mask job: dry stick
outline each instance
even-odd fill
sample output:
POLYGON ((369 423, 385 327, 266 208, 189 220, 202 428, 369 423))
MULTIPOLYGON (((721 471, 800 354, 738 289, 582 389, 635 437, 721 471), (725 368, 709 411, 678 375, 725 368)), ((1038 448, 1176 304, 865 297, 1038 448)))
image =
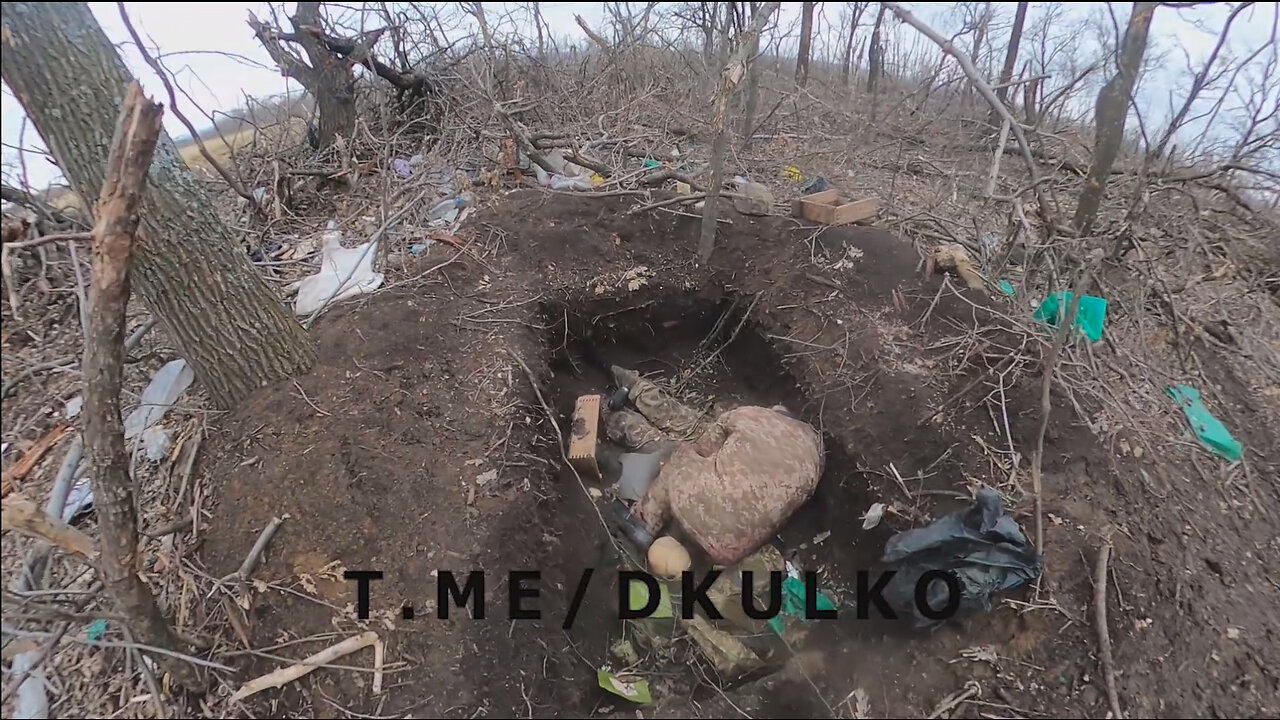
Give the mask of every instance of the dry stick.
POLYGON ((904 22, 912 26, 936 44, 947 54, 955 58, 970 81, 983 97, 1009 126, 1018 142, 1022 155, 1030 174, 1030 183, 1036 197, 1045 226, 1051 235, 1054 227, 1048 203, 1040 187, 1040 180, 1029 143, 1020 125, 1003 102, 1001 102, 989 83, 983 78, 969 57, 936 31, 895 2, 881 3, 890 9, 904 22))
MULTIPOLYGON (((145 97, 137 81, 129 85, 111 147, 96 213, 98 219, 92 233, 93 257, 90 293, 89 338, 83 363, 84 395, 84 442, 94 474, 95 500, 101 531, 100 575, 109 592, 129 621, 132 633, 144 644, 170 650, 180 644, 147 585, 140 578, 136 504, 121 421, 120 392, 123 371, 125 312, 130 290, 129 267, 147 174, 161 130, 162 107, 145 97)), ((163 654, 158 660, 182 686, 195 690, 203 686, 193 667, 163 654)))
POLYGON ((530 368, 517 354, 508 349, 508 353, 520 366, 525 373, 558 439, 558 445, 563 460, 573 473, 584 494, 595 510, 602 526, 606 529, 606 535, 617 550, 630 558, 630 553, 623 548, 608 530, 609 526, 602 513, 589 492, 585 483, 575 467, 569 460, 566 453, 566 444, 554 414, 542 393, 530 368))
POLYGON ((92 567, 98 567, 98 557, 91 538, 83 532, 49 516, 38 508, 34 502, 20 494, 14 493, 3 500, 2 512, 0 510, 0 529, 11 531, 42 539, 61 548, 92 567))
POLYGON ((194 126, 179 109, 175 92, 165 69, 147 50, 138 33, 127 15, 123 2, 117 2, 119 14, 144 61, 153 69, 166 89, 169 100, 169 109, 188 131, 203 157, 210 165, 237 194, 248 201, 254 212, 261 212, 257 201, 238 179, 229 172, 210 152, 205 145, 199 133, 194 126))
POLYGON ((769 2, 764 4, 754 16, 750 25, 739 34, 735 51, 721 72, 715 98, 715 107, 711 127, 714 138, 712 146, 711 173, 704 206, 697 253, 699 263, 705 265, 709 261, 714 248, 717 225, 717 206, 723 182, 727 138, 726 117, 729 98, 736 86, 746 74, 752 48, 764 25, 779 6, 780 2, 769 2))
POLYGON ((261 560, 266 548, 283 522, 284 518, 278 517, 273 517, 272 521, 260 534, 255 544, 237 571, 223 578, 224 582, 232 579, 247 580, 261 560))
POLYGON ((1121 711, 1115 682, 1114 669, 1107 621, 1106 600, 1108 562, 1112 549, 1112 544, 1109 536, 1100 550, 1095 570, 1094 589, 1095 622, 1099 645, 1099 650, 1104 673, 1106 690, 1113 717, 1119 719, 1124 717, 1121 711))
POLYGON ((378 634, 372 631, 367 631, 321 651, 292 666, 280 669, 259 677, 246 683, 230 697, 230 702, 236 702, 265 690, 280 687, 305 676, 321 666, 375 644, 378 640, 378 634))
MULTIPOLYGON (((22 381, 41 371, 59 368, 73 364, 78 356, 68 355, 32 366, 21 372, 17 376, 6 382, 0 390, 0 399, 6 397, 22 381)), ((125 343, 125 351, 129 352, 139 344, 143 336, 156 325, 156 320, 153 318, 135 331, 125 343)))
POLYGON ((7 250, 36 247, 55 242, 84 242, 90 240, 90 233, 84 232, 68 232, 64 233, 54 233, 28 240, 4 243, 4 248, 7 250))
POLYGON ((986 195, 991 198, 994 194, 999 172, 1000 163, 1010 131, 1010 123, 1006 119, 1002 124, 1000 133, 989 173, 986 191, 986 195))

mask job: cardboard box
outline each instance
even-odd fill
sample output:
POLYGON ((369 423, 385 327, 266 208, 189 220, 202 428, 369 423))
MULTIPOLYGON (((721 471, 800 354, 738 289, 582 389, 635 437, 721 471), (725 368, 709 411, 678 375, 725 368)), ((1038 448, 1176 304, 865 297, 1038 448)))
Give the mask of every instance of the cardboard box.
POLYGON ((836 189, 832 189, 801 197, 793 201, 793 215, 810 221, 833 226, 857 222, 874 216, 879 208, 879 199, 874 197, 851 201, 836 189))
POLYGON ((600 418, 601 395, 584 395, 577 399, 571 427, 567 455, 570 462, 579 472, 593 479, 602 479, 596 455, 600 418))

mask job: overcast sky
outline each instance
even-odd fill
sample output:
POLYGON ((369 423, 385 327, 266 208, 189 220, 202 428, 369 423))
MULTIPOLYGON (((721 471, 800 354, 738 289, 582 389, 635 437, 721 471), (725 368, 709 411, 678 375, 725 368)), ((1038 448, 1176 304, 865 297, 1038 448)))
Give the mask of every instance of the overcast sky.
MULTIPOLYGON (((269 96, 291 89, 252 34, 246 22, 250 9, 265 17, 263 2, 124 3, 132 20, 144 38, 150 38, 179 82, 205 111, 228 110, 244 104, 244 96, 269 96), (243 61, 213 51, 243 56, 243 61)), ((1209 55, 1228 8, 1216 5, 1182 10, 1160 8, 1152 25, 1154 46, 1171 50, 1168 63, 1146 78, 1140 102, 1154 115, 1166 114, 1169 94, 1187 85, 1186 56, 1197 62, 1209 55)), ((121 49, 127 63, 153 97, 164 98, 164 88, 132 47, 115 3, 89 3, 107 34, 121 49)), ((543 17, 558 37, 583 38, 572 16, 577 13, 599 28, 603 12, 600 3, 542 2, 543 17)), ((1236 22, 1227 50, 1256 47, 1270 35, 1271 3, 1260 3, 1236 22)), ((3 97, 3 151, 6 179, 13 171, 25 114, 6 86, 3 97)), ((27 163, 31 184, 40 187, 57 178, 57 171, 45 157, 27 152, 27 163)), ((904 3, 929 22, 944 26, 951 5, 940 3, 904 3)), ((783 3, 779 23, 784 31, 797 23, 800 3, 783 3)), ((179 100, 185 113, 201 128, 208 124, 207 118, 184 99, 179 100)), ((1071 3, 1068 12, 1083 15, 1094 11, 1103 3, 1071 3)), ((186 133, 173 114, 166 114, 165 125, 175 138, 186 133)), ((37 133, 28 125, 24 139, 25 147, 43 149, 37 133)), ((838 22, 840 3, 823 3, 827 21, 838 22)), ((1122 27, 1131 3, 1113 3, 1122 27)), ((1008 18, 1015 3, 997 3, 1008 18)))

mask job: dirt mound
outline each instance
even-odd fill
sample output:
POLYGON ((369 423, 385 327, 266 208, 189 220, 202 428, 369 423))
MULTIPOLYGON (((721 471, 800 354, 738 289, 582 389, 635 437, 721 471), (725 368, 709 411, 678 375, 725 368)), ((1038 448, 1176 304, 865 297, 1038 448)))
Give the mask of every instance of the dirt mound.
MULTIPOLYGON (((367 625, 387 639, 385 693, 374 697, 369 672, 327 669, 261 698, 258 712, 331 714, 340 709, 384 716, 578 716, 633 713, 633 707, 595 687, 595 673, 623 631, 606 578, 593 579, 571 628, 565 615, 585 568, 605 568, 609 544, 590 500, 563 465, 554 430, 517 357, 529 367, 562 429, 576 395, 604 387, 580 357, 586 337, 611 361, 654 373, 707 402, 786 403, 825 434, 829 456, 820 489, 779 534, 778 547, 799 567, 816 570, 842 610, 777 676, 725 690, 687 644, 643 663, 661 714, 696 717, 737 712, 850 717, 860 689, 878 715, 921 715, 973 681, 1002 713, 1104 715, 1090 616, 1091 569, 1099 532, 1114 509, 1127 510, 1112 571, 1121 596, 1111 620, 1122 694, 1131 713, 1257 714, 1273 704, 1276 620, 1265 615, 1261 575, 1265 525, 1212 502, 1199 505, 1201 527, 1235 527, 1231 537, 1201 538, 1146 497, 1144 462, 1112 457, 1068 406, 1056 407, 1045 444, 1045 557, 1050 579, 1038 603, 1026 596, 960 626, 921 636, 894 623, 856 619, 854 572, 872 568, 889 534, 953 510, 980 483, 996 488, 1029 534, 1034 520, 1026 460, 1038 423, 1037 345, 1005 307, 920 274, 916 249, 880 229, 803 227, 787 217, 752 218, 729 212, 712 268, 693 267, 698 219, 660 211, 628 215, 622 201, 520 192, 477 217, 465 253, 441 244, 416 261, 426 277, 329 312, 316 326, 322 358, 309 376, 262 390, 238 412, 212 423, 202 471, 212 478, 216 502, 201 529, 208 572, 219 577, 236 569, 270 519, 289 514, 245 598, 252 647, 299 658, 357 630, 355 584, 342 570, 375 570, 367 625), (446 570, 462 585, 473 570, 484 570, 485 617, 451 604, 447 621, 437 615, 446 570), (541 620, 508 620, 507 572, 539 570, 541 620), (890 506, 884 523, 868 533, 859 518, 874 501, 890 506), (1187 603, 1199 608, 1200 616, 1180 616, 1187 603)), ((242 666, 246 678, 278 666, 275 660, 253 655, 242 666)), ((362 655, 341 664, 368 666, 362 655)))

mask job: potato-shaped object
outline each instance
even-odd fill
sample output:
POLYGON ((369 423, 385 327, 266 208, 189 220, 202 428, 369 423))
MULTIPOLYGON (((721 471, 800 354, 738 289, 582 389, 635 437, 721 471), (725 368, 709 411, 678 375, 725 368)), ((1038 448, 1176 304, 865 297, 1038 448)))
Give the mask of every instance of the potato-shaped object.
POLYGON ((653 574, 664 579, 672 580, 681 577, 681 573, 690 569, 692 563, 690 554, 680 542, 671 536, 662 536, 654 541, 647 554, 647 559, 650 570, 653 574))

